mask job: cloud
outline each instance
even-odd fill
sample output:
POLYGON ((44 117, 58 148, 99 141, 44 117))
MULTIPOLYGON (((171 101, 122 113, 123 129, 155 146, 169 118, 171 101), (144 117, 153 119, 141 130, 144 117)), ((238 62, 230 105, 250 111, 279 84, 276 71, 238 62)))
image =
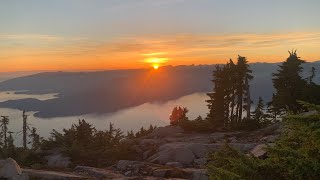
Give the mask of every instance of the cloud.
POLYGON ((152 52, 154 53, 149 53, 141 54, 144 56, 148 56, 146 57, 151 56, 151 57, 154 56, 165 55, 169 53, 163 52, 152 52))
POLYGON ((158 60, 166 64, 176 65, 181 64, 199 64, 222 63, 239 54, 248 57, 249 61, 254 62, 266 61, 271 62, 280 61, 287 57, 287 49, 298 49, 303 55, 301 57, 312 60, 319 60, 320 56, 317 49, 320 45, 320 32, 294 32, 292 33, 246 34, 222 34, 218 35, 202 34, 188 34, 145 36, 133 36, 109 39, 96 39, 72 37, 64 37, 45 35, 0 35, 0 40, 10 40, 21 43, 12 45, 12 47, 1 47, 8 41, 0 41, 1 50, 0 55, 1 63, 8 66, 13 65, 20 64, 22 70, 24 62, 29 67, 33 67, 38 66, 38 70, 44 67, 57 68, 65 68, 67 63, 72 68, 79 67, 89 69, 108 67, 117 68, 125 68, 144 67, 146 62, 158 60), (31 44, 27 45, 26 41, 31 44))
POLYGON ((104 49, 113 53, 117 52, 122 53, 139 53, 146 54, 154 52, 166 52, 169 54, 179 54, 195 52, 216 51, 220 51, 224 50, 235 51, 239 49, 253 50, 261 48, 274 48, 291 45, 299 45, 309 43, 320 43, 320 33, 316 32, 314 33, 292 33, 270 34, 242 34, 220 35, 194 35, 190 34, 178 35, 165 36, 143 37, 122 38, 118 40, 104 44, 104 49))
POLYGON ((147 1, 153 4, 151 5, 158 6, 164 6, 173 4, 182 3, 186 1, 187 0, 158 0, 154 1, 147 1))
POLYGON ((44 41, 49 43, 48 47, 43 47, 42 44, 34 47, 35 48, 57 50, 63 50, 63 52, 73 51, 71 52, 98 54, 112 54, 112 55, 129 53, 141 56, 171 55, 174 54, 179 55, 212 51, 212 52, 246 50, 253 50, 267 48, 274 48, 288 46, 295 46, 309 44, 320 44, 320 32, 301 32, 299 33, 291 33, 247 34, 232 34, 210 35, 187 34, 173 35, 146 36, 126 37, 116 38, 113 40, 105 41, 101 40, 99 41, 91 40, 88 38, 70 37, 66 37, 36 34, 18 35, 0 35, 0 40, 16 40, 22 43, 27 40, 31 40, 34 42, 40 42, 44 41), (51 46, 49 45, 54 42, 59 44, 59 47, 54 44, 51 46))
POLYGON ((0 39, 3 40, 29 40, 46 41, 55 41, 60 40, 63 38, 61 37, 51 35, 41 34, 0 34, 0 39))

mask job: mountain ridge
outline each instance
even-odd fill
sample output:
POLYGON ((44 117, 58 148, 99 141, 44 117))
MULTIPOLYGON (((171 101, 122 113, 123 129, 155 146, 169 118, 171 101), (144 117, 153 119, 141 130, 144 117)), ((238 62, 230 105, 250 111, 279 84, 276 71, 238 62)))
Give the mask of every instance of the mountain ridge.
MULTIPOLYGON (((189 66, 178 66, 174 67, 170 66, 163 67, 158 70, 148 69, 115 70, 91 72, 45 72, 12 79, 0 83, 0 91, 23 91, 28 94, 39 94, 58 93, 57 98, 43 101, 35 100, 13 100, 0 103, 0 107, 5 108, 24 109, 37 112, 35 116, 44 118, 68 116, 89 114, 96 113, 108 113, 143 104, 147 102, 163 102, 179 98, 179 97, 199 92, 204 93, 208 92, 212 90, 212 84, 211 82, 214 65, 193 65, 189 66)), ((251 83, 251 89, 252 95, 254 102, 260 95, 268 102, 272 95, 272 73, 276 71, 279 63, 254 63, 249 65, 253 71, 254 79, 251 83)), ((305 69, 304 76, 308 76, 312 66, 315 66, 318 72, 320 69, 320 62, 308 63, 304 65, 305 69)), ((320 82, 319 77, 315 81, 320 82)))

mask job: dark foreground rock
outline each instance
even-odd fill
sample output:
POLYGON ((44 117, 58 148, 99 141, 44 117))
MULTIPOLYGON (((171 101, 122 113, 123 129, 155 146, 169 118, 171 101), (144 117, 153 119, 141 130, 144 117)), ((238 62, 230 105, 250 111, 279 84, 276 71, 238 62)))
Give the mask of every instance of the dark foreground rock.
POLYGON ((27 180, 30 178, 24 173, 23 173, 20 167, 17 163, 16 161, 11 158, 9 158, 5 160, 0 160, 0 178, 3 179, 21 180, 27 180))
POLYGON ((116 171, 128 177, 141 179, 153 177, 155 178, 168 179, 180 179, 207 180, 208 176, 206 174, 206 170, 204 169, 188 168, 182 168, 180 163, 176 162, 168 163, 168 165, 163 165, 155 164, 147 162, 132 161, 120 160, 115 166, 114 172, 115 171, 116 171))
POLYGON ((74 170, 74 172, 91 177, 95 179, 125 179, 125 176, 121 175, 122 174, 114 173, 113 171, 106 169, 101 169, 92 167, 82 166, 77 166, 74 170))
MULTIPOLYGON (((281 124, 275 124, 267 128, 251 132, 232 132, 226 133, 222 132, 210 133, 187 133, 178 127, 168 126, 155 129, 152 133, 147 136, 141 138, 130 140, 125 140, 128 145, 138 154, 136 161, 122 160, 118 161, 115 165, 109 167, 101 168, 82 166, 78 166, 74 168, 73 172, 60 172, 26 169, 21 169, 17 163, 12 159, 0 160, 0 178, 4 178, 17 180, 36 179, 59 179, 63 180, 74 179, 110 179, 137 180, 144 179, 148 180, 159 179, 180 179, 205 180, 209 179, 206 168, 207 161, 207 156, 209 152, 216 151, 225 146, 226 141, 232 147, 246 154, 260 158, 264 158, 268 155, 266 147, 271 146, 279 138, 281 131, 281 124)), ((63 156, 58 153, 52 153, 47 157, 48 163, 48 167, 67 167, 71 162, 69 158, 63 156)))
POLYGON ((31 180, 32 179, 36 179, 49 180, 81 180, 92 179, 89 177, 83 176, 72 173, 60 172, 49 171, 39 170, 27 169, 23 169, 23 172, 29 176, 31 180))
POLYGON ((132 161, 120 160, 115 166, 117 171, 128 177, 139 176, 149 176, 165 178, 203 179, 208 179, 207 173, 205 170, 207 162, 207 153, 218 150, 225 146, 226 142, 232 147, 240 151, 257 157, 262 158, 267 154, 265 147, 275 142, 278 138, 281 132, 281 124, 275 124, 271 126, 260 130, 249 132, 227 132, 205 133, 185 133, 180 127, 168 126, 155 129, 150 135, 138 139, 126 141, 140 156, 140 161, 132 161))

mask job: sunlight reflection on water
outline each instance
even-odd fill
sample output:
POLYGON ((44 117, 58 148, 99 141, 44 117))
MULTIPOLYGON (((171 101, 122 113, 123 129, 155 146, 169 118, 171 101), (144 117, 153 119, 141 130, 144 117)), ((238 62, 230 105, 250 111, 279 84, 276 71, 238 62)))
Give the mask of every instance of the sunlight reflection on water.
MULTIPOLYGON (((76 116, 53 118, 39 118, 32 116, 33 112, 29 112, 28 122, 32 127, 36 127, 40 135, 45 138, 48 138, 52 129, 54 129, 61 132, 63 128, 69 128, 73 123, 77 123, 78 119, 84 119, 92 124, 98 130, 104 130, 108 128, 110 122, 112 122, 116 127, 121 129, 125 132, 131 130, 136 131, 143 126, 147 128, 150 124, 158 126, 164 126, 169 124, 169 116, 174 106, 183 106, 189 109, 188 117, 191 119, 195 119, 198 115, 205 116, 207 112, 207 109, 205 101, 207 98, 204 93, 196 93, 163 103, 146 103, 142 105, 122 110, 114 113, 104 114, 91 114, 76 116)), ((15 132, 15 133, 21 131, 22 127, 22 111, 11 109, 0 108, 0 115, 6 115, 10 117, 9 130, 15 132)), ((17 140, 16 144, 21 144, 21 135, 17 135, 17 140)), ((0 97, 4 99, 9 97, 0 97)))

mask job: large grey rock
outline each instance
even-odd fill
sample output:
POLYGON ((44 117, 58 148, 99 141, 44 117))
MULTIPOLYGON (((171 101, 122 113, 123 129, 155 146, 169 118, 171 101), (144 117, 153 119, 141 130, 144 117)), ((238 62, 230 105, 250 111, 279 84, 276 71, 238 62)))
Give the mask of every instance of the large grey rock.
POLYGON ((172 159, 178 162, 181 162, 183 164, 188 164, 186 165, 192 164, 196 157, 195 156, 191 149, 185 148, 180 148, 175 150, 173 158, 175 159, 172 159))
POLYGON ((152 175, 155 177, 159 177, 162 178, 166 177, 166 176, 169 171, 168 169, 158 169, 154 171, 152 175))
POLYGON ((153 139, 143 139, 138 143, 141 145, 148 146, 157 144, 157 141, 153 139))
MULTIPOLYGON (((156 153, 148 158, 147 161, 154 163, 163 164, 165 164, 169 162, 179 162, 188 167, 193 166, 195 160, 198 159, 204 158, 207 156, 208 152, 217 150, 221 148, 225 145, 224 143, 206 144, 196 143, 178 142, 176 143, 168 143, 163 145, 159 147, 156 153)), ((241 143, 230 143, 230 146, 242 152, 247 152, 254 148, 257 144, 255 143, 247 143, 249 144, 241 143)))
POLYGON ((220 141, 224 139, 226 135, 226 133, 223 133, 218 132, 210 134, 209 139, 210 137, 211 141, 220 141))
POLYGON ((277 123, 272 125, 271 125, 265 128, 260 130, 256 133, 261 134, 264 136, 278 134, 280 134, 282 130, 282 125, 281 123, 277 123))
POLYGON ((109 170, 96 168, 92 167, 82 166, 77 166, 74 170, 74 172, 87 175, 95 178, 96 179, 123 179, 126 177, 120 174, 115 173, 109 170))
POLYGON ((160 147, 159 146, 159 151, 154 155, 147 160, 153 163, 165 164, 169 162, 179 162, 188 166, 190 166, 193 162, 196 157, 195 156, 193 152, 183 144, 176 144, 172 143, 174 144, 166 144, 160 147))
POLYGON ((260 142, 267 143, 273 143, 277 140, 279 139, 280 135, 278 134, 274 135, 271 135, 264 137, 260 139, 260 142))
POLYGON ((183 164, 179 162, 169 162, 165 164, 167 166, 177 168, 183 168, 183 164))
MULTIPOLYGON (((258 143, 229 143, 229 146, 242 152, 247 152, 254 148, 257 144, 258 143)), ((215 151, 220 149, 224 147, 226 145, 223 143, 217 143, 215 144, 205 144, 207 152, 211 151, 215 151)), ((202 158, 201 156, 200 158, 202 158)))
POLYGON ((207 163, 207 159, 205 158, 198 158, 200 159, 195 159, 194 162, 195 165, 198 166, 202 167, 206 165, 207 163))
POLYGON ((52 171, 37 170, 31 169, 22 169, 23 173, 27 174, 31 179, 35 179, 52 180, 80 180, 89 179, 89 177, 79 175, 71 173, 56 172, 52 171))
POLYGON ((175 135, 183 133, 185 131, 181 128, 176 126, 168 126, 164 127, 160 127, 155 129, 149 136, 150 137, 162 137, 175 136, 175 135))
POLYGON ((18 165, 16 161, 11 158, 8 158, 8 159, 0 161, 0 177, 3 178, 15 180, 25 180, 29 179, 28 176, 27 176, 23 174, 21 169, 19 165, 18 165))
POLYGON ((203 144, 187 143, 170 143, 162 145, 158 148, 158 152, 149 158, 148 161, 155 163, 164 164, 168 163, 169 162, 179 162, 187 166, 191 166, 196 158, 200 158, 205 157, 210 148, 206 147, 207 146, 203 144))
POLYGON ((117 169, 121 171, 123 171, 127 170, 127 168, 136 164, 141 164, 141 162, 135 161, 124 160, 120 160, 116 165, 117 169))
POLYGON ((187 179, 196 180, 209 180, 209 175, 208 177, 207 170, 205 169, 201 169, 187 168, 189 169, 184 169, 184 171, 188 174, 189 178, 187 179))
POLYGON ((242 152, 247 152, 254 148, 257 144, 255 143, 230 143, 230 146, 242 152))
POLYGON ((260 158, 264 158, 267 154, 267 149, 266 151, 267 145, 265 144, 260 144, 256 146, 250 151, 250 154, 254 156, 255 157, 260 158))
POLYGON ((51 167, 66 168, 70 166, 71 162, 69 157, 64 157, 62 154, 58 153, 59 154, 54 154, 46 156, 45 159, 47 160, 47 164, 50 168, 51 167))
POLYGON ((206 156, 208 152, 208 149, 205 144, 191 143, 193 144, 189 144, 185 147, 191 150, 194 154, 196 158, 201 158, 206 156))
POLYGON ((143 160, 146 160, 149 156, 150 158, 150 155, 152 151, 150 150, 143 152, 143 156, 142 154, 143 158, 143 160))

